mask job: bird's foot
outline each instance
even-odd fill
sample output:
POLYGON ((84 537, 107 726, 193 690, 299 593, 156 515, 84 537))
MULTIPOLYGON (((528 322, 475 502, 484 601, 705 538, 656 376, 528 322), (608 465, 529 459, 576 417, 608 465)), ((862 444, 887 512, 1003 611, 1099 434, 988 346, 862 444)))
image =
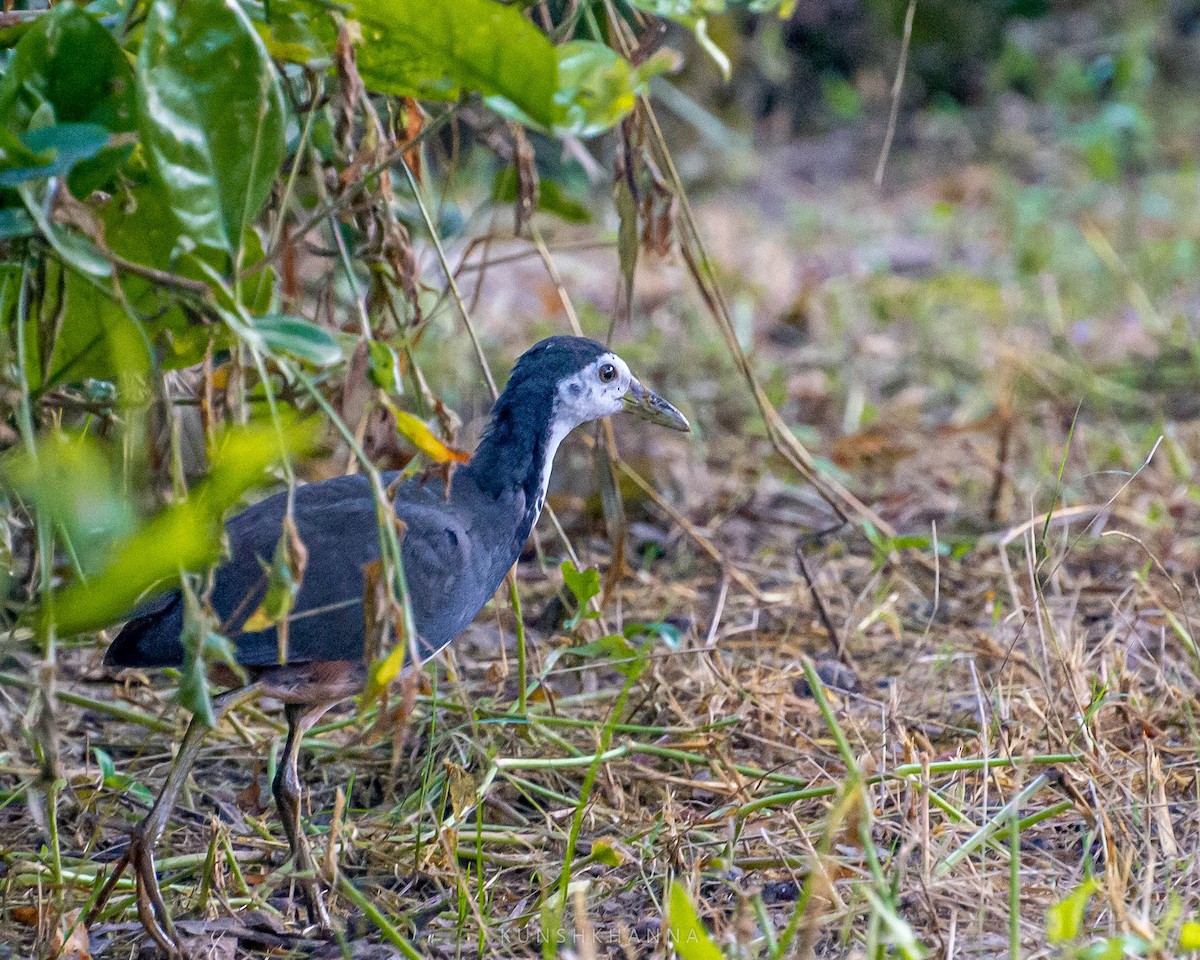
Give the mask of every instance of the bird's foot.
POLYGON ((153 858, 154 845, 146 840, 136 829, 132 835, 129 855, 136 882, 136 900, 138 915, 148 935, 168 956, 188 960, 189 954, 174 925, 160 889, 153 858))
POLYGON ((326 905, 323 883, 312 877, 299 880, 309 922, 316 927, 321 937, 331 937, 334 931, 334 926, 326 905))
POLYGON ((326 886, 313 863, 305 845, 299 858, 305 865, 297 864, 295 857, 283 866, 286 871, 290 868, 293 893, 298 889, 304 904, 309 926, 315 929, 322 938, 332 936, 335 928, 325 902, 325 894, 326 886))

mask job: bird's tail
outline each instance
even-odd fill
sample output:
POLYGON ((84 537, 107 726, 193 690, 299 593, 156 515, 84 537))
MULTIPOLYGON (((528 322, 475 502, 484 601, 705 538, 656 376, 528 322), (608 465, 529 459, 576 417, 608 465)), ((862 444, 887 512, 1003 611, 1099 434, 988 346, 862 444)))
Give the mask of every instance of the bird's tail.
POLYGON ((107 649, 104 659, 105 665, 113 667, 155 667, 178 666, 183 665, 184 651, 181 637, 182 627, 182 611, 181 594, 174 592, 163 596, 143 606, 118 634, 107 649))

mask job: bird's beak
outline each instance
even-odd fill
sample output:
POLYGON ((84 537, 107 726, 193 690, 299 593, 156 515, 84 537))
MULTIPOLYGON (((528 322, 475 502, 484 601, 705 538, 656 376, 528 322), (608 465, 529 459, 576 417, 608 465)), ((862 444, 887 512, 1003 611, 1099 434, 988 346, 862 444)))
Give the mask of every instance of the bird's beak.
POLYGON ((687 419, 671 404, 644 386, 637 379, 632 379, 629 389, 623 398, 625 410, 649 422, 684 432, 690 432, 690 425, 687 419))

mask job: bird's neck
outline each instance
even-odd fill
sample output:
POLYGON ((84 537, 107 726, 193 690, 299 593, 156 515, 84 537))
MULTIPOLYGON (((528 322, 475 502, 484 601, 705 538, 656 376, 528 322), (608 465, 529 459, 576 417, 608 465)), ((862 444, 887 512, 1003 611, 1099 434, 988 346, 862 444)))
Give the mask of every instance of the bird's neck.
POLYGON ((484 496, 497 499, 519 493, 521 508, 514 517, 517 525, 515 536, 523 544, 543 507, 555 454, 561 442, 575 425, 555 417, 554 395, 537 395, 527 390, 516 396, 504 393, 494 406, 490 424, 472 458, 456 475, 469 480, 484 496))

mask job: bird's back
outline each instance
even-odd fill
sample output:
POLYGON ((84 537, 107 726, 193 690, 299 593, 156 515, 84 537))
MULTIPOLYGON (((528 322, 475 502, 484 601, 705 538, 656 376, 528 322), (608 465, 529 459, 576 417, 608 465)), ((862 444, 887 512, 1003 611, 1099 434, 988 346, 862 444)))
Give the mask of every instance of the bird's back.
MULTIPOLYGON (((519 552, 529 530, 519 520, 525 509, 519 492, 500 497, 481 493, 467 471, 459 471, 448 499, 440 481, 407 480, 397 488, 395 510, 404 525, 402 556, 422 657, 426 659, 460 633, 492 595, 519 552)), ((364 570, 381 557, 376 505, 369 480, 360 474, 307 485, 296 489, 294 512, 297 529, 308 553, 306 572, 289 618, 286 663, 361 659, 364 651, 364 570)), ((281 535, 288 498, 281 492, 232 517, 226 527, 230 557, 217 571, 211 601, 225 634, 232 639, 238 662, 246 666, 270 666, 281 662, 276 628, 243 632, 243 624, 262 605, 268 582, 267 570, 281 535)), ((105 659, 109 665, 155 667, 183 664, 183 599, 177 590, 153 600, 139 609, 109 647, 105 659)), ((396 478, 385 474, 385 485, 396 478)))

